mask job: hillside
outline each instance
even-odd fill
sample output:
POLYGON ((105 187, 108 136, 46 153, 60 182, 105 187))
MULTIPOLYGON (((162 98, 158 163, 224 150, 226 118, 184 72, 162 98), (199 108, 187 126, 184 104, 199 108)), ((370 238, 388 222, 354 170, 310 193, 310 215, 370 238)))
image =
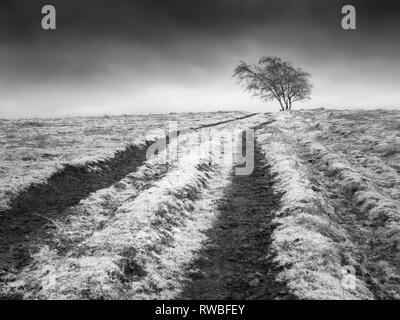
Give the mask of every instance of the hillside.
POLYGON ((2 121, 0 133, 3 144, 1 189, 0 234, 1 243, 0 295, 4 298, 45 299, 400 299, 400 143, 400 113, 392 111, 341 111, 317 109, 287 113, 248 114, 244 113, 174 114, 172 119, 121 117, 2 121), (178 139, 165 139, 165 146, 151 157, 145 157, 150 143, 146 136, 152 129, 167 128, 167 120, 176 120, 180 123, 178 139), (344 271, 354 269, 356 284, 350 288, 343 285, 344 271))

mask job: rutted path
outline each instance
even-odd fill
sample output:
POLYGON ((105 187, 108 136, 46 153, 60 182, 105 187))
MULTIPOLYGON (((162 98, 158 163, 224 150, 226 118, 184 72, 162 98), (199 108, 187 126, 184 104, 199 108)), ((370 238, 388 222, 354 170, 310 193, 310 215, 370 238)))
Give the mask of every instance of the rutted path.
MULTIPOLYGON (((38 186, 29 198, 39 194, 44 203, 35 201, 31 212, 29 201, 4 215, 0 236, 5 240, 2 244, 3 251, 0 275, 0 283, 12 286, 1 294, 5 297, 26 298, 112 298, 112 291, 120 298, 172 297, 182 288, 179 282, 173 290, 164 288, 162 283, 155 285, 148 268, 162 276, 182 279, 186 258, 182 258, 181 265, 171 269, 168 265, 162 265, 162 259, 168 261, 181 253, 174 244, 179 236, 186 237, 193 250, 202 242, 201 229, 208 228, 216 215, 214 211, 190 218, 190 211, 196 213, 196 206, 209 200, 197 198, 203 192, 207 192, 208 184, 221 173, 226 181, 228 168, 203 162, 198 156, 184 155, 192 148, 190 139, 182 144, 181 152, 189 168, 177 166, 171 173, 169 167, 163 164, 159 156, 147 161, 135 171, 142 155, 123 154, 123 164, 134 162, 131 172, 121 180, 119 175, 113 176, 114 171, 120 172, 120 165, 104 164, 108 179, 102 180, 102 170, 95 165, 83 173, 92 175, 96 185, 80 186, 74 191, 72 181, 66 180, 71 191, 65 195, 73 200, 57 202, 57 197, 45 198, 47 192, 40 192, 41 188, 56 189, 62 199, 64 184, 38 186), (149 234, 155 242, 146 246, 134 237, 149 222, 149 234), (91 282, 92 272, 106 278, 113 283, 114 290, 103 289, 105 278, 98 280, 97 287, 91 282), (171 180, 176 173, 184 179, 181 189, 174 190, 175 185, 171 180), (119 241, 119 232, 127 228, 126 239, 119 241), (199 238, 191 244, 189 234, 197 233, 199 238), (87 275, 88 284, 78 279, 87 275), (149 267, 139 265, 146 260, 149 267), (103 184, 109 187, 96 191, 103 184), (83 187, 86 191, 80 195, 79 190, 83 187), (159 197, 152 196, 153 192, 159 193, 159 197), (193 180, 184 180, 193 175, 193 180), (126 288, 127 282, 131 285, 130 289, 126 288), (165 206, 169 209, 164 214, 165 206), (187 198, 181 198, 183 193, 187 198), (151 205, 146 204, 151 199, 151 205), (138 257, 140 251, 142 258, 138 257)), ((248 119, 254 114, 216 124, 224 128, 247 128, 248 119)), ((232 189, 249 188, 265 168, 261 165, 248 180, 234 181, 232 189)), ((266 246, 269 239, 255 234, 253 240, 260 236, 262 243, 257 245, 257 251, 266 246)), ((257 198, 251 210, 256 210, 258 220, 266 218, 257 207, 257 198)), ((262 276, 255 281, 265 286, 268 280, 262 276)), ((251 224, 254 220, 243 221, 246 230, 252 228, 251 224)), ((261 197, 262 184, 269 179, 259 184, 256 196, 261 197)), ((257 152, 257 167, 263 157, 257 152)), ((249 121, 255 125, 266 118, 249 121)), ((193 255, 190 250, 185 253, 189 258, 193 255)), ((260 273, 264 267, 259 264, 260 273)), ((252 195, 247 193, 249 200, 252 195)))
MULTIPOLYGON (((355 192, 348 188, 343 188, 343 182, 337 177, 335 173, 327 171, 327 165, 322 156, 310 150, 307 145, 303 145, 300 154, 303 160, 313 164, 309 168, 310 176, 319 177, 318 182, 322 188, 326 191, 327 197, 332 205, 339 220, 339 222, 346 230, 352 243, 355 243, 354 248, 345 248, 349 251, 357 258, 357 267, 356 272, 357 276, 365 282, 368 288, 374 296, 374 299, 382 300, 394 300, 399 298, 400 279, 396 274, 400 270, 395 261, 396 257, 391 256, 390 252, 393 246, 385 243, 386 237, 383 242, 379 237, 379 233, 374 226, 374 222, 369 222, 361 211, 356 202, 351 201, 351 194, 355 192), (382 266, 390 268, 393 273, 389 275, 382 270, 382 266), (381 246, 387 247, 384 250, 381 246)), ((359 188, 355 183, 355 188, 359 188)))
POLYGON ((275 281, 275 272, 271 254, 269 250, 270 238, 274 227, 271 223, 275 209, 279 206, 279 196, 272 192, 273 177, 261 149, 256 144, 255 149, 255 164, 253 173, 249 175, 237 175, 231 174, 231 183, 225 189, 221 198, 215 200, 215 205, 218 211, 218 219, 212 228, 206 232, 207 238, 197 257, 188 268, 188 278, 187 285, 179 297, 183 299, 263 299, 288 298, 288 292, 284 285, 275 281))

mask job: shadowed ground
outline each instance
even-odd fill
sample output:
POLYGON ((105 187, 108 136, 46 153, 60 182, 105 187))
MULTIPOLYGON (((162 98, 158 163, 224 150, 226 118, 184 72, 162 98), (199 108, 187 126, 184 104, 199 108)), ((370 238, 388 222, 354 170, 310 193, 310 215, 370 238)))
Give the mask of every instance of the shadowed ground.
POLYGON ((189 280, 180 297, 184 299, 261 299, 288 298, 288 291, 284 284, 276 282, 274 265, 271 261, 272 256, 269 248, 274 227, 271 223, 274 211, 279 205, 279 195, 275 195, 272 190, 273 178, 260 148, 255 146, 255 168, 252 174, 247 176, 241 176, 233 175, 231 184, 226 191, 218 206, 220 212, 218 220, 212 229, 207 232, 208 239, 204 244, 203 248, 198 254, 198 258, 190 265, 189 280))

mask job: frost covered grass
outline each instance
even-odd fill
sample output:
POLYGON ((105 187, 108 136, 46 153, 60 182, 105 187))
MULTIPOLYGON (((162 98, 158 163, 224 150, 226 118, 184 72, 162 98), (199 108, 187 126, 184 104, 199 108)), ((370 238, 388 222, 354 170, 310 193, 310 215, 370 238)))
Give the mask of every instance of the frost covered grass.
POLYGON ((333 209, 325 199, 321 192, 316 191, 308 176, 308 172, 301 163, 294 149, 296 141, 291 141, 290 136, 286 136, 281 132, 273 135, 260 131, 258 135, 258 141, 263 147, 273 171, 278 176, 275 187, 276 192, 282 194, 281 208, 277 213, 273 222, 278 225, 272 236, 273 240, 271 248, 275 256, 274 261, 280 266, 281 270, 277 279, 286 283, 294 295, 301 299, 334 299, 371 298, 371 294, 362 282, 358 281, 357 290, 351 291, 345 290, 341 283, 342 255, 340 242, 346 244, 348 237, 343 228, 332 219, 333 209))
POLYGON ((52 119, 33 119, 1 120, 0 125, 0 211, 9 209, 10 200, 23 190, 33 184, 43 183, 54 173, 60 171, 67 165, 84 165, 114 157, 117 151, 124 150, 127 146, 144 141, 146 134, 156 129, 167 129, 169 121, 176 121, 180 129, 195 127, 242 116, 246 113, 236 112, 218 112, 214 113, 163 114, 124 116, 83 117, 52 119))
MULTIPOLYGON (((217 135, 226 129, 228 133, 256 126, 257 148, 261 147, 275 179, 272 187, 280 203, 269 228, 267 251, 277 270, 277 281, 289 289, 289 295, 302 299, 400 299, 400 151, 400 113, 392 111, 329 111, 320 110, 262 115, 227 123, 227 114, 212 117, 196 125, 188 122, 184 129, 197 126, 199 130, 185 130, 177 146, 170 140, 167 148, 148 159, 135 159, 135 153, 120 154, 121 161, 114 162, 115 170, 95 176, 79 195, 70 190, 71 201, 62 202, 58 193, 53 198, 41 189, 49 201, 36 212, 28 212, 27 219, 34 230, 22 228, 16 238, 10 238, 11 248, 3 246, 1 261, 6 261, 5 255, 12 251, 24 264, 0 275, 2 283, 0 296, 11 297, 54 299, 171 299, 179 296, 187 279, 186 272, 206 239, 205 231, 212 228, 218 214, 217 204, 225 192, 229 190, 233 164, 224 157, 238 146, 217 135), (356 280, 354 288, 343 285, 343 270, 348 266, 354 268, 356 280), (212 143, 200 141, 196 135, 208 131, 212 143), (169 152, 176 147, 179 153, 175 159, 169 152), (96 184, 96 178, 107 180, 111 183, 96 184), (210 128, 208 121, 222 124, 210 128), (35 232, 43 223, 45 231, 35 232)), ((106 157, 107 151, 128 148, 121 141, 128 133, 113 135, 99 129, 90 143, 81 137, 78 145, 85 149, 69 150, 71 157, 68 162, 92 171, 100 170, 99 163, 89 159, 106 157)), ((42 131, 35 139, 25 143, 36 143, 34 151, 45 145, 47 125, 40 120, 30 120, 25 124, 42 131)), ((11 219, 7 230, 15 230, 22 225, 11 219)), ((107 117, 102 120, 115 127, 115 119, 107 117)), ((79 184, 68 176, 66 185, 79 184)), ((207 116, 191 114, 194 119, 207 116)))
MULTIPOLYGON (((4 296, 18 296, 28 299, 131 299, 172 298, 178 294, 184 282, 184 267, 200 247, 205 237, 203 231, 211 226, 217 213, 207 208, 208 200, 203 198, 209 184, 218 181, 228 182, 228 177, 233 164, 223 163, 221 158, 214 156, 221 142, 215 131, 210 145, 209 141, 200 144, 200 152, 193 146, 198 142, 189 135, 185 135, 178 146, 179 161, 164 163, 166 149, 146 162, 136 170, 111 186, 94 192, 75 206, 67 208, 69 214, 54 216, 57 227, 53 238, 37 244, 40 250, 36 251, 28 265, 10 279, 3 279, 5 285, 0 293, 4 296)), ((222 126, 220 130, 228 128, 246 127, 261 121, 259 117, 222 126)), ((233 145, 228 144, 224 147, 225 152, 232 152, 233 145)))
POLYGON ((280 275, 299 298, 324 299, 339 299, 400 298, 400 237, 400 219, 398 153, 400 113, 388 111, 335 111, 316 110, 279 115, 272 129, 261 131, 260 138, 274 170, 278 175, 276 190, 283 193, 281 210, 277 214, 275 221, 279 226, 273 234, 276 260, 282 268, 280 275), (346 264, 356 269, 357 284, 355 290, 344 289, 341 284, 341 270, 346 264))
MULTIPOLYGON (((46 245, 34 256, 35 263, 27 268, 17 282, 9 283, 9 292, 32 286, 32 282, 36 282, 25 298, 45 298, 68 299, 84 298, 95 299, 104 298, 108 299, 119 298, 151 298, 153 294, 159 296, 161 290, 167 290, 171 280, 176 288, 179 281, 167 274, 159 274, 170 268, 179 268, 175 261, 171 261, 165 249, 182 243, 176 242, 179 233, 183 232, 188 220, 200 217, 189 217, 194 208, 194 203, 205 186, 210 174, 213 169, 209 164, 202 161, 196 153, 185 157, 160 180, 155 182, 148 189, 138 193, 134 185, 129 185, 129 181, 142 181, 134 179, 149 168, 157 168, 154 163, 148 163, 133 176, 128 177, 119 182, 117 188, 127 189, 126 192, 118 193, 119 200, 111 215, 108 211, 108 220, 103 227, 99 228, 99 221, 95 221, 96 227, 90 236, 83 233, 89 229, 85 223, 85 215, 79 215, 72 218, 72 223, 66 226, 71 240, 75 240, 78 245, 65 256, 46 245)), ((95 195, 81 203, 80 207, 87 207, 88 202, 92 214, 87 212, 92 221, 101 219, 103 211, 96 209, 103 204, 105 194, 110 193, 115 194, 114 190, 102 190, 95 195)), ((151 178, 151 172, 147 172, 147 177, 151 178)), ((175 252, 182 254, 182 249, 175 252)), ((158 162, 155 158, 151 162, 158 162)))

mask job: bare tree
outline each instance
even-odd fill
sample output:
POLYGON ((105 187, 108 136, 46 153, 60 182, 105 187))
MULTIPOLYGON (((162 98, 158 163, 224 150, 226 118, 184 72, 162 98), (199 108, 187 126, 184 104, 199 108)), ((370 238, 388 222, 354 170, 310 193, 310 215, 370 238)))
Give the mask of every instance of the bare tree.
POLYGON ((266 101, 275 99, 279 102, 282 111, 291 110, 293 102, 301 101, 310 98, 312 85, 309 79, 311 75, 300 68, 295 68, 291 62, 282 61, 279 57, 261 57, 257 64, 247 64, 243 61, 235 68, 233 76, 239 79, 239 83, 244 84, 245 89, 261 99, 266 101))

